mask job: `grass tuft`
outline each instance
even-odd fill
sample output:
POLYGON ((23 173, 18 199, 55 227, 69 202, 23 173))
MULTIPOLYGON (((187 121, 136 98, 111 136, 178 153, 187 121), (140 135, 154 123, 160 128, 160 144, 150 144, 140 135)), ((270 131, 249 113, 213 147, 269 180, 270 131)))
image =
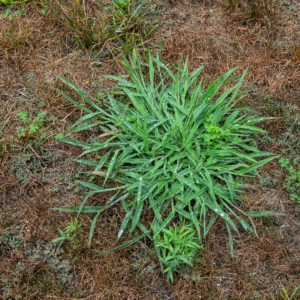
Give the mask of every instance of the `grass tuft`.
MULTIPOLYGON (((139 56, 134 52, 132 60, 128 62, 124 56, 124 64, 130 74, 131 82, 116 76, 106 76, 118 81, 120 89, 116 94, 123 95, 124 101, 114 99, 109 93, 109 110, 100 108, 96 103, 92 102, 84 92, 67 80, 58 76, 62 81, 77 92, 86 101, 87 107, 77 103, 61 92, 72 103, 88 113, 77 121, 67 135, 61 141, 82 147, 84 150, 80 157, 106 148, 110 150, 98 161, 76 160, 80 163, 96 166, 91 177, 102 176, 104 188, 89 181, 80 183, 90 188, 92 194, 114 190, 118 193, 95 215, 91 230, 92 235, 100 212, 120 202, 126 213, 118 234, 118 240, 128 227, 131 235, 138 227, 143 233, 139 238, 146 236, 153 239, 159 256, 160 252, 158 244, 159 236, 171 221, 185 220, 196 229, 199 243, 206 236, 214 222, 219 218, 223 219, 227 226, 232 255, 233 253, 231 229, 239 232, 231 217, 234 216, 246 230, 255 232, 255 228, 247 223, 247 219, 253 224, 251 216, 261 216, 275 213, 269 211, 256 213, 252 212, 245 213, 238 206, 239 200, 238 193, 242 187, 236 180, 236 176, 256 176, 256 169, 271 161, 274 157, 256 160, 260 157, 274 155, 270 152, 262 151, 249 145, 248 135, 266 132, 253 125, 267 118, 248 118, 244 115, 240 115, 240 109, 234 107, 237 100, 244 92, 238 93, 246 72, 238 79, 230 76, 237 68, 231 69, 205 88, 203 77, 198 84, 198 77, 204 68, 204 65, 189 74, 186 60, 183 69, 178 65, 176 75, 157 57, 148 56, 149 81, 144 77, 139 56), (100 141, 90 144, 65 138, 73 133, 83 131, 97 125, 104 132, 98 137, 100 141), (148 224, 141 223, 140 218, 143 211, 152 209, 154 219, 150 222, 154 234, 150 234, 148 224), (237 80, 237 84, 219 94, 218 90, 225 84, 237 80), (120 184, 115 188, 105 188, 105 184, 110 179, 120 184), (241 212, 246 220, 237 214, 241 212)), ((84 201, 78 211, 79 214, 84 206, 84 201)))

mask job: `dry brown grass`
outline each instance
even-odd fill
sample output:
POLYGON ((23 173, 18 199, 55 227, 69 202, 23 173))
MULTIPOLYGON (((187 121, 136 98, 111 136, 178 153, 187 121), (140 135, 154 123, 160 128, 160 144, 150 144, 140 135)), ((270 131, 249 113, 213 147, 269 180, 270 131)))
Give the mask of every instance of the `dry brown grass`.
MULTIPOLYGON (((89 230, 92 219, 89 215, 81 215, 83 242, 76 251, 68 244, 64 244, 66 252, 65 258, 71 260, 79 255, 72 264, 74 277, 73 283, 61 290, 55 287, 50 291, 39 290, 32 298, 70 299, 75 295, 88 299, 182 299, 249 299, 254 291, 260 292, 262 299, 286 299, 283 288, 290 295, 299 282, 299 214, 294 211, 295 206, 279 184, 271 188, 260 187, 257 179, 250 183, 256 188, 245 192, 245 210, 272 210, 285 213, 285 216, 256 220, 258 238, 241 230, 241 236, 234 236, 234 259, 230 257, 225 225, 221 222, 216 223, 206 241, 203 262, 193 270, 200 273, 203 281, 200 285, 179 276, 174 285, 167 284, 158 267, 140 282, 132 265, 135 259, 132 253, 136 248, 131 246, 123 250, 94 258, 96 254, 116 246, 116 237, 124 212, 119 208, 112 208, 99 217, 91 248, 87 247, 89 230)), ((36 179, 24 187, 8 169, 10 159, 30 150, 17 136, 16 129, 20 124, 17 115, 23 109, 33 116, 40 110, 57 117, 57 121, 48 129, 52 136, 58 132, 64 133, 83 113, 68 103, 55 92, 54 88, 63 89, 77 101, 81 102, 77 95, 60 83, 52 74, 64 75, 90 95, 97 95, 100 91, 96 83, 100 82, 102 91, 111 88, 114 83, 104 78, 104 74, 125 74, 125 69, 113 58, 112 49, 117 46, 114 40, 109 41, 101 51, 107 53, 98 63, 92 57, 93 47, 83 51, 70 43, 72 33, 52 16, 43 18, 32 5, 28 4, 25 8, 26 17, 10 19, 1 17, 5 7, 0 5, 0 98, 1 114, 0 129, 5 119, 10 118, 1 135, 0 172, 0 207, 1 211, 0 234, 10 225, 20 220, 18 230, 24 233, 28 241, 44 240, 49 241, 58 236, 57 228, 65 228, 70 220, 71 214, 55 212, 49 208, 61 205, 79 205, 83 196, 67 191, 64 187, 57 193, 51 192, 52 184, 36 179), (31 80, 28 74, 35 74, 35 81, 31 80), (39 104, 42 100, 45 105, 41 110, 39 104)), ((206 64, 205 73, 210 81, 234 66, 240 66, 239 72, 249 69, 245 83, 256 83, 259 95, 247 97, 241 105, 254 104, 265 114, 272 114, 264 104, 263 96, 269 94, 280 101, 299 104, 300 86, 300 63, 299 36, 299 16, 285 7, 280 9, 271 1, 265 1, 255 18, 247 15, 251 1, 235 1, 235 7, 224 6, 224 1, 170 1, 166 3, 164 11, 170 10, 167 18, 174 21, 171 26, 161 21, 160 26, 169 34, 164 39, 163 60, 170 65, 178 63, 181 57, 189 56, 190 69, 206 64)), ((48 137, 44 144, 51 153, 59 153, 63 162, 67 157, 75 158, 79 153, 77 148, 59 143, 48 137)), ((0 281, 20 259, 7 250, 0 252, 0 281)), ((284 122, 277 120, 262 125, 279 136, 284 128, 284 122)), ((273 162, 261 169, 262 176, 269 175, 281 167, 277 162, 273 162)), ((88 205, 104 204, 109 194, 90 198, 88 205)), ((33 281, 24 282, 20 290, 37 291, 33 281)), ((261 145, 261 149, 280 153, 280 149, 275 145, 261 145)), ((151 243, 145 239, 141 243, 147 248, 152 248, 151 243)), ((84 140, 90 137, 85 133, 75 137, 84 140)), ((49 163, 48 168, 55 170, 63 168, 49 163)), ((151 257, 152 262, 157 263, 156 257, 151 257)), ((75 163, 69 166, 75 171, 75 163)), ((45 276, 52 277, 50 270, 45 276)), ((143 217, 147 222, 147 214, 143 217)))

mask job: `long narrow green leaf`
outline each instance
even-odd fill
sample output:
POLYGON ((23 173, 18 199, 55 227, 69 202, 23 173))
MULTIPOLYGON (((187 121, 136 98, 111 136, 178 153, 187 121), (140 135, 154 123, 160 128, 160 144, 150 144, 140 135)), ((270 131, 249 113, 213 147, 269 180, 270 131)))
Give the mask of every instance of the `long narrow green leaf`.
POLYGON ((291 298, 291 300, 295 299, 293 298, 296 294, 298 291, 299 289, 300 291, 300 283, 295 289, 292 294, 290 298, 291 298))
POLYGON ((163 222, 157 230, 158 231, 154 234, 153 238, 155 238, 162 230, 163 229, 165 228, 174 217, 174 211, 172 211, 169 215, 163 222))
POLYGON ((95 256, 98 256, 109 253, 115 251, 120 250, 128 246, 145 237, 149 233, 144 233, 142 234, 130 241, 122 245, 104 252, 97 255, 95 256))
POLYGON ((62 92, 56 89, 56 91, 69 101, 79 108, 89 113, 92 113, 92 111, 83 105, 80 104, 76 102, 68 96, 62 92))
POLYGON ((101 115, 101 112, 97 112, 93 113, 90 113, 86 115, 85 115, 73 124, 70 128, 70 129, 75 127, 80 124, 82 124, 82 123, 87 121, 90 122, 95 119, 101 115))
POLYGON ((193 208, 192 210, 191 205, 189 205, 190 215, 191 215, 191 219, 196 228, 198 235, 199 242, 201 243, 201 235, 200 228, 199 224, 201 224, 198 220, 195 214, 194 213, 193 208))
MULTIPOLYGON (((87 95, 79 88, 71 82, 64 78, 58 75, 54 75, 58 78, 71 88, 76 92, 89 104, 94 108, 98 110, 102 111, 99 107, 89 100, 87 95)), ((87 111, 86 108, 85 110, 87 111)))
POLYGON ((62 142, 72 145, 82 147, 84 148, 89 146, 88 144, 77 140, 65 139, 67 138, 63 138, 58 141, 62 142))
POLYGON ((285 215, 285 214, 272 211, 253 211, 251 212, 246 212, 248 216, 255 217, 261 217, 269 215, 285 215))
POLYGON ((149 152, 149 140, 147 128, 147 121, 145 117, 144 122, 143 133, 144 147, 146 152, 149 152))
MULTIPOLYGON (((111 150, 107 152, 101 159, 97 164, 95 169, 94 169, 93 174, 95 174, 94 172, 96 172, 100 171, 108 159, 110 155, 112 150, 111 150)), ((89 178, 89 182, 91 182, 95 177, 95 175, 93 175, 89 178)))
MULTIPOLYGON (((84 206, 81 211, 83 213, 96 213, 100 212, 105 208, 102 206, 84 206)), ((56 210, 68 212, 78 212, 80 208, 80 206, 76 206, 72 207, 55 207, 51 209, 56 210)))
POLYGON ((144 205, 143 201, 139 201, 141 202, 138 202, 137 207, 135 213, 133 217, 132 224, 130 232, 131 233, 133 232, 140 219, 141 214, 143 209, 143 205, 144 205))
POLYGON ((109 176, 112 171, 114 167, 114 165, 117 159, 118 154, 120 151, 120 149, 116 150, 118 151, 115 151, 113 158, 112 158, 110 163, 108 167, 108 168, 104 181, 103 186, 104 186, 106 182, 109 177, 109 176))
POLYGON ((0 129, 0 134, 1 134, 5 126, 9 120, 9 117, 4 123, 0 129))
POLYGON ((122 235, 127 226, 128 223, 131 218, 132 212, 130 211, 128 211, 123 219, 123 221, 121 225, 119 230, 118 235, 117 242, 119 239, 122 235))
POLYGON ((234 229, 238 234, 239 232, 236 226, 230 218, 219 206, 215 204, 210 201, 206 201, 205 204, 210 208, 217 214, 225 220, 225 222, 232 226, 233 230, 234 229))
POLYGON ((230 250, 232 258, 233 258, 233 242, 231 230, 229 225, 228 224, 227 222, 226 225, 228 233, 229 238, 230 250))
POLYGON ((89 188, 90 189, 91 189, 96 192, 100 192, 104 189, 103 188, 99 186, 92 183, 83 181, 81 180, 79 180, 75 181, 82 185, 89 188))
POLYGON ((275 157, 268 158, 255 163, 248 167, 237 172, 235 173, 238 175, 240 175, 248 173, 255 170, 260 167, 276 158, 280 157, 279 156, 275 156, 275 157))
POLYGON ((90 248, 91 243, 95 228, 97 220, 100 214, 100 210, 95 216, 92 222, 91 228, 90 230, 89 241, 88 245, 90 248))

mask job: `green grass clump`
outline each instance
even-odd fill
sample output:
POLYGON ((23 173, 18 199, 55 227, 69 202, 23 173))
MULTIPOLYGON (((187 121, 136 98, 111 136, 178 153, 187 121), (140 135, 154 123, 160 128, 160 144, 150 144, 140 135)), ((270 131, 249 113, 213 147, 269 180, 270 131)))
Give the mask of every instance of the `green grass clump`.
POLYGON ((202 250, 198 243, 198 239, 195 235, 196 231, 187 225, 184 225, 179 228, 170 226, 169 229, 163 229, 163 238, 159 234, 158 239, 159 241, 156 246, 160 248, 162 255, 158 258, 164 267, 164 273, 167 273, 167 279, 171 279, 173 283, 173 275, 174 271, 180 271, 182 265, 192 267, 194 263, 200 259, 195 256, 202 250))
POLYGON ((82 49, 84 49, 94 45, 102 44, 113 35, 113 31, 110 25, 104 22, 100 16, 96 17, 90 13, 91 9, 90 10, 89 5, 84 2, 82 3, 79 1, 71 2, 73 1, 50 0, 48 1, 44 0, 39 3, 42 4, 44 10, 51 12, 50 16, 52 16, 53 20, 60 22, 61 26, 66 29, 72 32, 75 43, 82 49))
POLYGON ((116 0, 111 3, 104 1, 94 1, 93 4, 87 2, 54 0, 41 0, 39 4, 41 7, 36 6, 39 11, 44 15, 48 14, 53 20, 60 23, 62 27, 72 34, 73 40, 72 44, 76 44, 83 50, 90 47, 103 46, 108 40, 117 39, 120 46, 125 52, 133 48, 135 42, 144 49, 144 44, 149 40, 148 38, 157 27, 153 25, 149 16, 156 5, 151 4, 147 1, 138 0, 126 1, 116 0))
MULTIPOLYGON (((129 71, 131 82, 116 76, 106 76, 119 81, 120 91, 116 94, 122 94, 126 101, 116 100, 108 93, 109 109, 101 108, 81 90, 69 81, 57 76, 66 84, 83 97, 89 107, 77 103, 62 92, 59 92, 75 105, 88 113, 76 122, 66 136, 97 126, 103 131, 98 142, 89 143, 63 138, 62 142, 82 147, 84 151, 81 156, 107 149, 106 154, 98 161, 78 159, 77 162, 95 167, 90 180, 79 183, 91 189, 91 193, 100 193, 114 190, 118 193, 103 206, 99 207, 92 224, 90 241, 100 212, 116 204, 121 204, 126 213, 118 233, 118 240, 128 227, 130 235, 138 228, 144 233, 126 245, 146 235, 153 240, 158 254, 162 258, 159 246, 159 237, 170 222, 186 222, 195 228, 199 245, 214 223, 219 217, 225 221, 228 231, 232 251, 232 229, 238 233, 238 229, 233 220, 234 216, 246 230, 255 231, 251 216, 261 216, 274 213, 269 211, 255 212, 242 212, 243 219, 240 214, 238 191, 241 187, 236 180, 239 176, 253 176, 257 174, 255 170, 273 159, 256 160, 263 156, 269 156, 273 153, 260 151, 255 147, 249 145, 248 135, 266 132, 253 125, 267 118, 249 118, 240 114, 240 109, 234 107, 238 98, 243 94, 238 92, 246 73, 245 71, 236 84, 220 94, 219 90, 224 84, 234 81, 237 77, 228 78, 237 68, 228 71, 206 87, 204 79, 198 81, 198 77, 204 65, 189 74, 187 59, 182 70, 178 65, 176 76, 158 57, 149 56, 148 63, 149 81, 144 75, 139 58, 135 51, 131 63, 124 58, 124 64, 129 71), (144 224, 141 219, 141 214, 148 210, 154 211, 151 226, 154 234, 150 233, 149 224, 144 224), (98 176, 103 177, 103 187, 91 182, 98 176), (119 183, 118 187, 104 188, 108 180, 119 183)), ((79 213, 84 209, 84 200, 82 205, 73 209, 79 213)), ((57 208, 61 210, 70 210, 70 208, 57 208)))

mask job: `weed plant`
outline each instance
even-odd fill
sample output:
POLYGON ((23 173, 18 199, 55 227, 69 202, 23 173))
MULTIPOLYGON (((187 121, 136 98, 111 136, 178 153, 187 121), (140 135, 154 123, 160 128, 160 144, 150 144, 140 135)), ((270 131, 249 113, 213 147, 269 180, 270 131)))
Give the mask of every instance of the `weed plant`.
POLYGON ((145 52, 149 51, 144 45, 149 42, 148 38, 155 30, 158 25, 153 25, 153 18, 152 13, 155 9, 157 3, 151 4, 146 1, 142 0, 116 0, 109 6, 103 6, 106 21, 110 24, 113 24, 114 30, 114 34, 123 52, 131 53, 134 47, 139 47, 145 52), (152 18, 148 18, 148 16, 152 16, 152 18))
POLYGON ((58 229, 61 235, 61 237, 59 237, 51 241, 53 243, 60 242, 60 245, 65 241, 72 245, 73 250, 75 250, 79 248, 84 242, 83 237, 81 233, 81 228, 82 224, 78 224, 77 219, 72 218, 70 223, 69 224, 66 228, 64 233, 62 230, 58 229))
POLYGON ((263 186, 276 186, 276 185, 280 180, 283 174, 280 171, 276 171, 274 175, 275 176, 271 176, 261 177, 260 180, 260 184, 263 186))
POLYGON ((10 173, 15 175, 17 179, 25 185, 29 184, 36 180, 38 180, 53 187, 50 189, 54 192, 57 192, 63 188, 65 184, 67 190, 71 190, 76 193, 82 193, 86 191, 86 188, 81 185, 76 184, 75 180, 79 180, 81 177, 81 173, 88 170, 85 165, 79 165, 75 170, 71 167, 72 162, 70 158, 61 159, 63 158, 57 154, 46 151, 42 146, 39 150, 39 155, 36 153, 31 151, 27 151, 21 154, 16 152, 9 161, 8 165, 10 173))
POLYGON ((293 160, 293 165, 289 159, 282 158, 278 161, 281 163, 281 166, 287 169, 289 173, 289 175, 285 180, 283 185, 286 190, 290 193, 291 200, 297 200, 299 205, 300 203, 300 166, 296 159, 293 160))
MULTIPOLYGON (((300 194, 299 196, 300 186, 299 163, 300 157, 299 153, 300 141, 299 135, 300 131, 299 120, 300 115, 298 106, 290 103, 283 103, 274 99, 269 96, 267 96, 261 99, 264 103, 263 110, 265 114, 280 118, 280 126, 271 127, 270 132, 272 136, 267 133, 264 134, 260 137, 256 136, 258 141, 263 144, 273 145, 281 151, 283 157, 278 161, 289 173, 288 177, 284 180, 283 187, 290 193, 291 200, 297 200, 300 205, 300 194)), ((264 186, 271 185, 275 185, 284 177, 283 173, 277 170, 274 175, 260 179, 260 184, 264 186)), ((253 114, 257 114, 258 112, 257 108, 251 107, 247 113, 248 115, 253 114)), ((259 96, 255 90, 254 95, 256 99, 259 96)), ((295 210, 299 211, 299 205, 295 210)))
POLYGON ((18 115, 20 119, 21 120, 27 125, 26 128, 22 127, 18 127, 18 136, 21 137, 28 137, 28 138, 32 136, 41 130, 43 126, 46 121, 43 117, 47 114, 45 112, 41 112, 37 114, 37 115, 32 122, 28 119, 28 112, 24 111, 21 111, 18 115))
POLYGON ((106 13, 105 17, 107 21, 114 25, 115 31, 124 33, 129 32, 139 33, 145 35, 147 34, 147 17, 155 6, 143 0, 116 0, 109 6, 103 6, 101 5, 106 13))
MULTIPOLYGON (((175 270, 180 271, 182 265, 192 267, 195 262, 199 261, 199 257, 197 260, 197 255, 202 249, 198 243, 198 239, 195 235, 196 231, 187 225, 183 224, 180 228, 169 226, 169 229, 162 229, 163 237, 160 235, 158 235, 158 242, 156 245, 161 251, 162 255, 159 257, 160 261, 164 267, 164 273, 167 273, 167 280, 170 279, 173 283, 173 274, 175 270)), ((155 234, 155 228, 154 231, 155 234)))
MULTIPOLYGON (((270 133, 265 133, 260 136, 256 136, 257 142, 264 144, 270 144, 274 145, 281 150, 282 155, 286 158, 299 160, 300 158, 299 152, 298 150, 300 146, 300 140, 299 136, 300 130, 299 122, 298 121, 300 116, 299 109, 298 105, 293 105, 289 103, 284 103, 275 100, 269 96, 261 99, 264 103, 263 109, 255 107, 249 107, 247 114, 248 116, 261 113, 260 111, 270 116, 280 118, 280 126, 273 126, 269 128, 270 133)), ((253 95, 257 98, 259 96, 256 94, 253 95)))
POLYGON ((261 19, 265 17, 270 17, 273 12, 274 14, 274 8, 276 5, 276 1, 274 0, 248 0, 244 1, 238 0, 225 0, 228 9, 236 9, 238 8, 242 10, 247 18, 250 19, 261 19))
MULTIPOLYGON (((56 249, 56 245, 39 240, 34 244, 27 242, 26 241, 23 234, 18 234, 14 233, 14 227, 6 229, 0 240, 0 245, 5 249, 11 251, 12 255, 16 255, 20 258, 16 263, 11 275, 9 274, 3 279, 1 291, 2 299, 8 300, 9 299, 23 299, 22 281, 29 277, 34 273, 35 277, 39 272, 39 268, 44 274, 45 270, 45 266, 55 274, 56 278, 64 284, 69 284, 72 279, 72 275, 70 274, 71 268, 70 261, 62 259, 63 249, 56 249)), ((42 284, 41 280, 38 284, 42 284)))
POLYGON ((280 6, 284 6, 288 8, 289 10, 293 11, 297 11, 298 8, 296 4, 291 1, 285 0, 279 0, 277 1, 280 6))
MULTIPOLYGON (((98 161, 78 159, 77 162, 95 167, 91 178, 98 176, 103 178, 103 187, 110 180, 120 183, 118 187, 104 188, 89 181, 79 183, 90 188, 92 194, 110 191, 117 191, 116 195, 107 202, 104 207, 100 207, 92 222, 90 241, 100 212, 120 202, 126 213, 118 234, 118 240, 129 226, 131 234, 138 228, 144 233, 116 250, 146 236, 153 239, 159 258, 163 258, 159 244, 159 237, 170 221, 185 221, 196 229, 199 244, 219 217, 225 221, 228 231, 231 249, 233 254, 232 229, 238 233, 238 229, 232 219, 234 216, 246 230, 255 231, 251 216, 262 216, 275 213, 270 211, 252 212, 243 212, 239 205, 238 193, 241 187, 235 179, 238 176, 256 176, 255 170, 273 159, 273 156, 262 160, 255 159, 265 156, 269 156, 273 153, 261 151, 249 145, 248 134, 265 133, 265 131, 253 125, 267 118, 248 118, 244 115, 240 116, 240 109, 234 107, 237 100, 243 94, 239 90, 246 72, 240 78, 237 84, 227 89, 223 94, 219 95, 218 91, 221 86, 232 81, 235 77, 229 78, 236 68, 230 70, 206 87, 204 78, 197 85, 197 79, 204 65, 189 74, 186 60, 183 69, 178 65, 176 76, 160 61, 159 56, 153 57, 149 54, 148 64, 149 82, 145 78, 139 57, 135 51, 131 63, 123 57, 132 81, 113 76, 106 76, 119 81, 120 92, 116 93, 125 96, 126 102, 118 101, 109 94, 109 109, 104 109, 97 105, 97 101, 93 101, 80 89, 68 80, 58 76, 62 81, 77 92, 86 101, 86 106, 77 103, 62 92, 58 92, 87 114, 76 122, 66 136, 97 126, 103 131, 98 142, 90 144, 66 138, 60 140, 64 142, 84 148, 82 156, 108 148, 107 153, 98 161), (152 209, 154 218, 151 223, 152 235, 147 224, 141 222, 141 212, 152 209), (250 221, 251 226, 246 222, 245 217, 250 221)), ((73 208, 79 214, 83 209, 88 195, 79 207, 73 208)), ((66 210, 71 209, 60 207, 55 209, 66 210)))
POLYGON ((269 42, 269 46, 272 46, 272 43, 277 39, 278 35, 278 29, 277 29, 279 10, 279 6, 276 0, 225 0, 224 3, 225 10, 232 13, 231 19, 236 21, 240 24, 242 21, 243 26, 248 23, 252 25, 255 24, 259 24, 263 26, 266 30, 268 37, 269 42))
POLYGON ((91 8, 87 2, 74 1, 73 3, 59 0, 42 1, 43 8, 39 8, 40 11, 49 11, 53 14, 54 20, 58 20, 63 27, 72 32, 77 45, 82 49, 88 48, 91 46, 103 46, 109 39, 116 38, 119 42, 124 51, 128 48, 132 50, 134 43, 131 46, 127 44, 133 39, 136 43, 141 45, 146 42, 149 35, 157 28, 154 26, 148 30, 148 24, 146 17, 154 6, 146 2, 137 0, 125 1, 115 1, 109 6, 105 6, 101 1, 96 1, 91 8), (130 34, 129 38, 128 35, 124 41, 123 37, 126 33, 130 34))
POLYGON ((144 278, 145 278, 147 274, 155 272, 154 271, 154 270, 157 266, 157 265, 154 261, 153 257, 155 257, 155 250, 154 248, 148 249, 143 248, 140 243, 137 243, 134 247, 134 251, 130 252, 133 254, 131 254, 133 259, 132 268, 133 273, 138 279, 140 281, 144 278))
POLYGON ((72 2, 57 0, 52 0, 46 1, 42 1, 44 9, 48 9, 53 15, 55 21, 59 21, 62 26, 72 32, 76 41, 77 45, 82 49, 88 48, 90 46, 99 44, 102 45, 108 39, 113 36, 114 33, 111 26, 105 23, 101 18, 97 18, 90 13, 90 8, 88 4, 78 1, 72 2))
POLYGON ((17 18, 12 18, 9 22, 9 23, 5 25, 5 29, 1 35, 0 33, 0 45, 11 49, 19 49, 21 48, 28 43, 28 40, 32 29, 29 28, 29 26, 22 26, 20 29, 20 25, 19 22, 17 18))
POLYGON ((57 118, 53 116, 47 116, 45 112, 39 112, 31 121, 28 117, 28 111, 21 111, 18 115, 20 120, 24 123, 25 127, 19 126, 17 130, 18 135, 23 141, 31 146, 36 150, 42 145, 47 136, 51 134, 49 130, 49 126, 54 124, 57 118))
POLYGON ((25 15, 25 13, 23 11, 19 10, 18 9, 15 13, 11 14, 10 12, 10 8, 8 8, 8 10, 7 8, 2 16, 4 17, 8 17, 8 15, 11 21, 15 16, 21 17, 25 15))
MULTIPOLYGON (((173 277, 173 268, 176 272, 180 272, 185 280, 189 280, 194 281, 197 283, 202 283, 201 274, 197 274, 193 272, 190 268, 190 261, 188 264, 182 260, 180 264, 179 262, 180 267, 179 268, 176 262, 178 258, 175 254, 171 259, 172 252, 177 251, 188 250, 189 245, 187 246, 180 242, 180 240, 175 240, 179 231, 183 236, 185 232, 188 234, 188 230, 191 230, 192 237, 190 238, 185 237, 187 242, 191 241, 192 242, 191 246, 194 248, 191 252, 186 255, 190 258, 192 263, 200 260, 199 254, 196 257, 195 252, 201 252, 201 247, 197 243, 197 239, 195 236, 195 231, 184 224, 181 228, 170 226, 167 234, 162 238, 160 240, 161 245, 159 246, 164 254, 164 258, 170 257, 165 264, 161 261, 164 266, 169 264, 170 266, 169 270, 166 269, 165 272, 168 272, 168 276, 172 281, 173 277), (172 266, 172 262, 175 263, 174 268, 172 266), (195 239, 196 244, 191 240, 195 239), (178 247, 173 247, 175 243, 178 247), (163 240, 164 237, 165 243, 163 240), (170 240, 168 236, 171 238, 170 240)), ((146 249, 138 243, 134 246, 135 250, 131 252, 134 259, 133 265, 133 269, 135 276, 137 276, 139 281, 146 277, 148 273, 153 273, 157 265, 153 258, 155 254, 155 248, 146 249)), ((184 258, 184 255, 180 255, 184 258)))

